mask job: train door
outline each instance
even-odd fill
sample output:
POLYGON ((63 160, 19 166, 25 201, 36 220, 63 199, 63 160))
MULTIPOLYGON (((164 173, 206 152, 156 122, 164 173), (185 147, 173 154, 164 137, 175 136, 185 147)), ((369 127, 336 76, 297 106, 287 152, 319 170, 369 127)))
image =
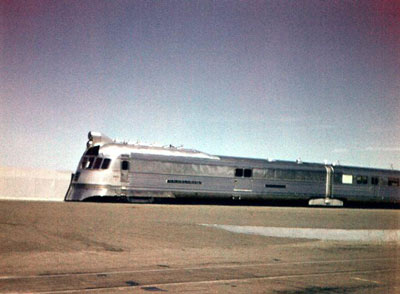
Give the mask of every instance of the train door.
POLYGON ((128 185, 129 179, 129 171, 130 163, 128 160, 128 158, 121 158, 121 178, 120 176, 121 186, 123 187, 127 185, 128 185))
POLYGON ((234 188, 234 192, 252 192, 253 188, 252 169, 248 169, 236 168, 235 171, 234 188))
POLYGON ((380 187, 381 189, 380 181, 381 183, 383 179, 381 177, 381 179, 377 176, 371 176, 370 179, 370 190, 374 199, 375 200, 379 201, 384 199, 384 194, 380 192, 380 187))
POLYGON ((334 170, 332 166, 325 166, 326 172, 326 181, 325 192, 325 196, 327 199, 332 198, 333 198, 333 180, 334 170))

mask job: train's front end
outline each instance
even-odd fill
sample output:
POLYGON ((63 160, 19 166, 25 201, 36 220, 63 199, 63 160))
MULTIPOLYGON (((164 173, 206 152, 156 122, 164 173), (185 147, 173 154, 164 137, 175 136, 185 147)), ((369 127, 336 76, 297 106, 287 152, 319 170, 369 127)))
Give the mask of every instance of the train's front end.
POLYGON ((119 178, 114 175, 119 166, 115 159, 119 156, 110 151, 114 142, 109 138, 99 133, 93 132, 89 132, 88 137, 87 147, 80 161, 75 174, 72 175, 70 185, 65 197, 65 201, 80 201, 87 200, 94 197, 113 196, 117 194, 117 190, 119 183, 119 178))

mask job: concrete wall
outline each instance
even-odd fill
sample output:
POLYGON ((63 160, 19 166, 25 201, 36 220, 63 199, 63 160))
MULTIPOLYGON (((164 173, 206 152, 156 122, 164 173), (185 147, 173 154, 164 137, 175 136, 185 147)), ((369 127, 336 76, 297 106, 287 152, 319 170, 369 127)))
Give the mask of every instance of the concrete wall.
POLYGON ((58 201, 63 201, 70 182, 72 172, 68 171, 60 171, 40 169, 19 168, 13 167, 0 167, 0 199, 29 200, 58 201))

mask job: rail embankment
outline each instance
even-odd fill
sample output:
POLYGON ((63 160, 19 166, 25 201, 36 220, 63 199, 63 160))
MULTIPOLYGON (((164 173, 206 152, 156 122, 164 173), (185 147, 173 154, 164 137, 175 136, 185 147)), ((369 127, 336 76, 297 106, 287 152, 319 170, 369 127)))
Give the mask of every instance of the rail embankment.
POLYGON ((71 177, 71 171, 62 171, 31 168, 9 167, 0 167, 0 199, 21 200, 59 201, 63 201, 66 192, 68 188, 71 177))

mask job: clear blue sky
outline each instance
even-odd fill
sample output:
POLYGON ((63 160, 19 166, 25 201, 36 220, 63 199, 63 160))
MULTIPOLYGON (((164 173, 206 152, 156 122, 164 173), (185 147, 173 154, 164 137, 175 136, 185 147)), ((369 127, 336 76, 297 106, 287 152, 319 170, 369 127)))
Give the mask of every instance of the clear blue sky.
POLYGON ((390 163, 400 170, 400 1, 138 1, 1 1, 0 140, 0 165, 74 170, 85 147, 87 132, 94 129, 115 138, 179 145, 214 154, 291 160, 339 162, 344 165, 390 168, 390 163))

